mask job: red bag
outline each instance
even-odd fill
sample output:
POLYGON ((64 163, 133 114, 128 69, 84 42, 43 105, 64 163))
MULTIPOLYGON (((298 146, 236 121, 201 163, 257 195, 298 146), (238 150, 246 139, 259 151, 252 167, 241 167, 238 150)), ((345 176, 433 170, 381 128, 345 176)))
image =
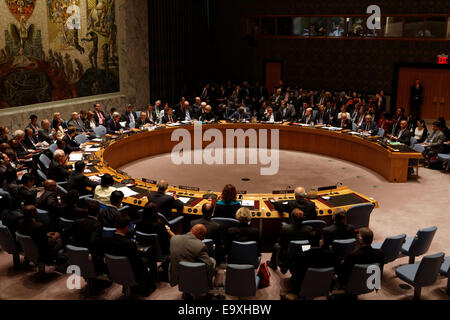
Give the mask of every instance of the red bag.
POLYGON ((264 288, 270 286, 270 279, 271 275, 268 267, 266 263, 262 263, 259 268, 257 275, 260 279, 259 285, 259 289, 264 288))

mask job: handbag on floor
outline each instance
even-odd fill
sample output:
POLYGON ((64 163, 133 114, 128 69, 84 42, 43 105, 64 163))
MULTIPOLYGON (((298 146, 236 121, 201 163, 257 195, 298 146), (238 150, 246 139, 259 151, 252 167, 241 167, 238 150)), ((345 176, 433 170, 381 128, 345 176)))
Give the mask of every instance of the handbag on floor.
POLYGON ((271 275, 268 267, 266 263, 262 263, 259 267, 259 269, 257 273, 257 275, 260 279, 259 285, 259 289, 264 288, 270 286, 270 279, 271 275))

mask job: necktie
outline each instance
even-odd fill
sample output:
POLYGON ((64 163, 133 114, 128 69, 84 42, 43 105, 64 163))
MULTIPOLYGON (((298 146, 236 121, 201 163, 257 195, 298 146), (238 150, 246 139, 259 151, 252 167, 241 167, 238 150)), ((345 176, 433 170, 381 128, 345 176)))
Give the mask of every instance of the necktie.
POLYGON ((187 121, 191 121, 191 119, 190 115, 189 110, 186 109, 186 116, 185 120, 187 121))
POLYGON ((173 122, 172 116, 169 116, 170 123, 171 122, 173 122))
POLYGON ((99 124, 103 124, 104 122, 104 118, 102 114, 100 113, 102 112, 98 112, 97 114, 99 119, 99 124))
POLYGON ((366 131, 369 131, 370 129, 370 124, 366 124, 366 131))

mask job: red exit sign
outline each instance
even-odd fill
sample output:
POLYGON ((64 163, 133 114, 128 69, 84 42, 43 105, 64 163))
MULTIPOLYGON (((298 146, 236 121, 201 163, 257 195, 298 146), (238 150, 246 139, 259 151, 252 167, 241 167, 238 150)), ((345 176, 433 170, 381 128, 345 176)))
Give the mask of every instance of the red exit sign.
POLYGON ((439 57, 438 58, 438 64, 448 64, 448 56, 441 56, 439 57))

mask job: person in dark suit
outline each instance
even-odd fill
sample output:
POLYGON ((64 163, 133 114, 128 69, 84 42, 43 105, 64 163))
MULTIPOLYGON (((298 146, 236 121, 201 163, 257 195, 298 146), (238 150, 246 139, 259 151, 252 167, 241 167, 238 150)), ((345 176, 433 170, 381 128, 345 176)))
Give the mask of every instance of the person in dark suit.
POLYGON ((274 122, 279 122, 282 120, 281 115, 279 112, 274 112, 272 107, 268 107, 266 110, 266 113, 262 116, 261 121, 274 122))
POLYGON ((36 150, 42 145, 39 141, 37 136, 33 135, 33 133, 32 129, 28 128, 25 128, 25 136, 23 140, 23 143, 26 148, 30 150, 36 150))
POLYGON ((50 225, 48 227, 49 231, 54 232, 59 230, 59 218, 63 209, 63 205, 61 200, 57 192, 57 188, 55 180, 46 180, 43 185, 44 187, 44 191, 38 199, 37 198, 36 204, 37 208, 49 212, 50 221, 50 225))
POLYGON ((47 173, 48 178, 57 182, 66 182, 70 175, 70 173, 68 170, 72 167, 70 166, 66 166, 65 164, 67 160, 67 158, 63 150, 56 150, 54 154, 54 157, 52 161, 48 170, 48 175, 47 173))
POLYGON ((406 120, 406 118, 404 114, 405 112, 404 108, 400 107, 398 107, 395 114, 392 118, 392 124, 390 130, 390 135, 395 136, 396 136, 400 127, 400 124, 402 120, 406 120))
POLYGON ((38 133, 38 137, 39 141, 48 143, 50 146, 55 140, 55 136, 56 132, 55 130, 50 128, 50 121, 46 119, 41 122, 41 129, 39 129, 38 133))
POLYGON ((339 128, 343 128, 345 130, 352 130, 352 122, 351 120, 347 118, 347 113, 343 113, 341 116, 341 118, 336 120, 334 124, 335 126, 339 128))
POLYGON ((37 188, 34 187, 35 178, 32 174, 28 173, 25 173, 22 177, 21 181, 22 185, 19 189, 18 195, 21 200, 21 202, 23 206, 32 205, 36 205, 36 200, 38 192, 39 192, 37 188))
POLYGON ((232 241, 243 242, 256 241, 259 255, 262 251, 262 245, 259 232, 256 228, 250 226, 251 218, 251 213, 249 209, 245 207, 241 207, 236 213, 236 218, 239 222, 239 225, 235 227, 230 227, 227 232, 225 252, 229 254, 231 253, 232 241))
POLYGON ((284 224, 281 228, 278 242, 274 246, 272 253, 271 260, 266 262, 268 266, 275 270, 280 266, 283 273, 287 272, 287 268, 291 261, 287 261, 287 253, 290 241, 301 240, 308 240, 309 234, 312 230, 312 226, 303 225, 304 218, 304 214, 302 210, 295 208, 292 212, 290 216, 290 224, 284 224))
POLYGON ((322 229, 324 241, 323 246, 328 249, 331 247, 334 240, 342 240, 356 238, 356 234, 355 227, 352 225, 346 224, 346 210, 339 208, 334 211, 333 217, 333 221, 334 221, 333 225, 326 227, 322 229))
POLYGON ((409 146, 410 145, 411 137, 411 133, 409 129, 408 131, 408 123, 406 120, 402 120, 400 124, 400 128, 395 136, 389 135, 388 136, 390 139, 407 145, 409 146))
POLYGON ((28 205, 22 211, 23 217, 17 223, 17 232, 26 236, 30 236, 39 249, 39 261, 46 264, 51 264, 57 257, 58 250, 62 247, 62 243, 59 241, 60 237, 59 233, 48 234, 45 225, 37 221, 38 215, 36 207, 32 205, 28 205))
POLYGON ((202 218, 191 221, 191 227, 192 227, 198 224, 202 224, 206 227, 207 231, 206 235, 206 239, 212 239, 215 245, 215 256, 218 261, 220 261, 222 243, 220 225, 212 220, 211 219, 214 214, 214 206, 210 203, 205 203, 202 207, 202 213, 203 217, 202 218))
POLYGON ((182 101, 180 106, 180 110, 178 112, 178 117, 180 120, 181 121, 191 121, 196 118, 197 118, 196 114, 192 107, 190 105, 188 101, 182 101))
POLYGON ((424 90, 422 85, 421 84, 419 79, 417 79, 415 83, 415 85, 410 88, 410 99, 409 101, 411 109, 411 114, 417 118, 421 117, 420 116, 420 108, 422 104, 423 100, 423 92, 424 90))
POLYGON ((290 214, 295 208, 299 208, 303 211, 305 220, 317 220, 317 214, 316 209, 314 203, 306 199, 307 195, 306 191, 303 187, 299 187, 295 189, 295 200, 284 202, 282 201, 278 202, 276 197, 272 203, 275 209, 281 213, 285 212, 290 214))
POLYGON ((87 209, 81 208, 80 203, 79 194, 77 190, 70 190, 64 197, 64 208, 62 211, 61 216, 66 219, 74 221, 87 217, 87 209))
POLYGON ((64 136, 62 140, 66 143, 66 147, 65 151, 67 155, 70 155, 70 153, 79 151, 81 150, 80 146, 74 139, 77 133, 76 128, 72 127, 69 127, 69 128, 66 135, 64 136))
POLYGON ((174 116, 173 109, 171 108, 169 108, 166 115, 165 113, 164 116, 162 118, 162 122, 163 124, 172 123, 176 123, 178 120, 177 116, 175 114, 174 116))
POLYGON ((84 175, 85 167, 86 169, 86 165, 83 161, 79 161, 75 163, 75 170, 68 179, 67 188, 68 191, 73 190, 77 190, 81 196, 82 195, 93 194, 93 189, 94 191, 97 186, 99 184, 91 180, 84 175), (92 190, 88 192, 87 188, 91 188, 92 190))
POLYGON ((90 201, 88 204, 88 208, 87 217, 76 220, 63 234, 64 242, 69 243, 77 247, 88 248, 92 253, 95 249, 96 242, 102 238, 103 225, 98 221, 100 210, 100 204, 96 201, 90 201))
POLYGON ((74 112, 73 111, 71 120, 68 121, 68 126, 76 128, 76 133, 77 135, 82 134, 88 134, 87 130, 84 125, 84 121, 80 119, 79 114, 76 112, 74 112))
POLYGON ((139 254, 136 244, 125 237, 129 232, 129 227, 131 220, 129 216, 125 214, 118 216, 115 226, 116 226, 116 233, 111 237, 101 238, 96 242, 95 249, 97 256, 102 256, 106 254, 117 256, 122 256, 127 257, 133 271, 135 279, 139 283, 140 287, 132 288, 132 291, 138 293, 143 296, 147 296, 156 289, 152 279, 151 272, 156 272, 156 268, 152 265, 149 270, 149 266, 139 254))
POLYGON ((313 110, 312 108, 308 108, 307 110, 306 108, 306 113, 301 118, 300 123, 305 124, 314 125, 316 124, 316 120, 313 114, 313 110))
POLYGON ((136 115, 133 110, 133 106, 130 104, 129 104, 125 107, 125 111, 121 116, 121 120, 126 122, 126 127, 129 128, 131 123, 136 123, 137 117, 136 119, 136 115))
POLYGON ((21 208, 21 200, 19 194, 19 190, 20 188, 17 181, 17 171, 14 167, 10 167, 6 169, 4 177, 4 183, 2 186, 3 190, 9 193, 12 201, 12 207, 13 209, 17 209, 21 208))
POLYGON ((344 260, 341 267, 338 271, 338 275, 340 284, 343 285, 347 284, 351 271, 355 264, 379 264, 380 270, 383 271, 384 261, 384 252, 380 249, 375 249, 371 247, 373 240, 374 235, 372 231, 368 228, 361 228, 358 233, 357 238, 359 244, 359 248, 353 252, 347 255, 344 260))
POLYGON ((279 121, 286 122, 291 122, 294 120, 296 113, 294 108, 292 107, 294 106, 287 106, 285 101, 282 101, 281 103, 280 110, 277 111, 279 119, 280 117, 279 121))
POLYGON ((105 115, 103 111, 101 109, 101 105, 97 103, 98 104, 94 104, 94 119, 96 126, 103 125, 101 126, 105 126, 107 120, 105 115))
POLYGON ((336 259, 334 254, 325 246, 321 246, 322 232, 319 230, 312 230, 309 235, 309 239, 311 247, 310 250, 301 253, 295 257, 290 268, 291 275, 292 273, 291 282, 293 286, 294 292, 299 292, 305 275, 309 267, 310 268, 328 268, 332 267, 336 268, 336 259))
POLYGON ((115 112, 114 112, 111 119, 108 120, 106 124, 107 133, 110 134, 120 134, 123 130, 123 128, 120 122, 121 117, 119 113, 115 112))
POLYGON ((368 113, 365 117, 365 123, 364 121, 358 129, 358 132, 362 132, 367 133, 372 136, 373 136, 377 135, 378 131, 378 127, 375 121, 373 121, 373 117, 369 114, 368 113))
POLYGON ((329 110, 326 110, 324 105, 320 105, 319 110, 316 117, 316 123, 319 125, 328 126, 326 125, 330 124, 330 117, 329 110))
POLYGON ((124 196, 123 192, 119 191, 115 191, 111 193, 110 202, 111 202, 111 206, 107 206, 106 208, 102 210, 100 214, 99 221, 102 223, 103 227, 112 228, 114 228, 116 224, 117 217, 120 216, 120 212, 118 209, 121 207, 124 196))
POLYGON ((216 119, 216 117, 212 111, 212 109, 210 105, 207 105, 205 109, 205 112, 201 115, 199 120, 207 123, 211 123, 215 121, 216 119))
POLYGON ((155 111, 154 112, 153 107, 150 103, 147 107, 146 116, 146 120, 151 124, 157 124, 158 122, 158 118, 155 111))
POLYGON ((137 119, 135 124, 136 128, 145 127, 143 126, 148 126, 150 124, 150 120, 147 119, 147 115, 146 112, 143 111, 139 113, 139 118, 137 119))
POLYGON ((145 234, 157 234, 159 242, 163 255, 169 255, 170 239, 174 234, 171 230, 169 226, 164 224, 162 220, 159 218, 156 203, 148 202, 144 207, 142 215, 138 221, 137 220, 135 231, 141 232, 145 234))
POLYGON ((174 216, 171 209, 176 209, 179 215, 182 213, 184 206, 183 202, 177 199, 176 195, 171 196, 166 194, 165 193, 168 187, 168 183, 164 180, 160 180, 157 184, 158 191, 149 193, 148 197, 148 201, 156 204, 158 212, 164 215, 168 219, 172 219, 174 216))
POLYGON ((246 120, 247 121, 251 119, 250 115, 245 111, 245 107, 241 107, 231 115, 229 119, 231 121, 242 121, 246 120))
POLYGON ((241 205, 237 200, 237 192, 236 187, 230 184, 227 184, 222 191, 220 198, 216 203, 215 210, 215 217, 219 217, 230 218, 234 219, 236 214, 237 210, 240 209, 241 205))

